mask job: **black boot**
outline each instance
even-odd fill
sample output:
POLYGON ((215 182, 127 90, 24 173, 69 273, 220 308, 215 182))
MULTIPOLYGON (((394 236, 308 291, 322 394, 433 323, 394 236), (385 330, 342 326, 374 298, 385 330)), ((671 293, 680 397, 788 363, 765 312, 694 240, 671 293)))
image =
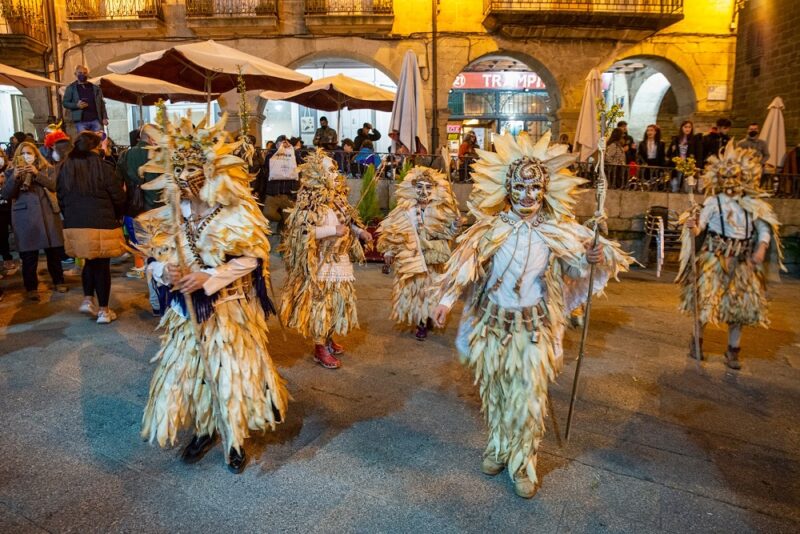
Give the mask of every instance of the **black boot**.
POLYGON ((427 337, 427 329, 426 324, 421 320, 417 327, 416 331, 415 336, 418 341, 424 341, 427 337))
POLYGON ((195 435, 190 443, 184 448, 182 455, 182 459, 185 463, 190 464, 196 463, 203 458, 203 457, 213 445, 214 440, 213 436, 206 435, 200 436, 195 435))
POLYGON ((740 347, 734 347, 728 346, 725 356, 726 364, 730 369, 737 370, 741 370, 741 365, 738 358, 740 350, 740 347))
POLYGON ((232 447, 229 452, 229 461, 228 468, 232 473, 239 474, 243 471, 246 464, 247 460, 244 448, 240 448, 240 452, 237 452, 235 448, 232 447))
POLYGON ((434 323, 432 318, 428 317, 425 324, 427 329, 429 330, 433 330, 435 327, 434 323))

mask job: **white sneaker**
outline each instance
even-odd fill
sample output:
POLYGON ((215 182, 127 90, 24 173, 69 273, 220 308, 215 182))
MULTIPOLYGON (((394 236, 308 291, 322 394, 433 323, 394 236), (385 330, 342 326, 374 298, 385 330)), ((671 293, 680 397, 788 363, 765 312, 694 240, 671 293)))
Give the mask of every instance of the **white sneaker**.
POLYGON ((97 315, 98 313, 98 309, 95 303, 91 300, 84 300, 79 308, 79 312, 84 314, 97 315))
POLYGON ((97 324, 109 324, 117 318, 115 313, 110 309, 106 311, 99 311, 97 318, 97 324))
POLYGON ((145 267, 139 268, 134 267, 127 272, 126 275, 127 278, 136 279, 145 279, 145 267))

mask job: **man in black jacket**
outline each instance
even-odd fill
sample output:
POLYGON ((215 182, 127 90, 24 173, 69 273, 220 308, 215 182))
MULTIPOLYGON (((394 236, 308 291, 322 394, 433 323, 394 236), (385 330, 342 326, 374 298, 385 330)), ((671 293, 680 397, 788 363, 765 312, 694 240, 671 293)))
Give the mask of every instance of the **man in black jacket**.
POLYGON ((372 141, 373 143, 379 140, 381 136, 380 132, 374 129, 370 123, 365 122, 362 127, 353 141, 354 147, 354 151, 357 152, 361 149, 363 142, 368 139, 372 141))
POLYGON ((730 138, 728 135, 732 124, 730 120, 726 118, 719 118, 716 123, 716 131, 712 131, 703 138, 703 152, 706 162, 711 155, 717 156, 719 155, 719 151, 725 148, 730 138))
POLYGON ((80 65, 75 69, 76 80, 67 87, 64 95, 63 106, 70 111, 70 118, 75 124, 77 135, 86 130, 100 132, 108 123, 108 117, 102 92, 99 86, 95 85, 88 81, 89 70, 86 66, 80 65))

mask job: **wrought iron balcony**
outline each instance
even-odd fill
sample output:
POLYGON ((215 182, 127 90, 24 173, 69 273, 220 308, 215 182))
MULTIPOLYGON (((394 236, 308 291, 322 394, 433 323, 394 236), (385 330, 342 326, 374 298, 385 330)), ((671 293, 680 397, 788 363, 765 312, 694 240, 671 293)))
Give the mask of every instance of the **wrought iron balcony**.
POLYGON ((24 36, 46 45, 49 42, 46 21, 41 0, 0 0, 0 34, 7 35, 24 36))
POLYGON ((67 21, 71 30, 85 38, 134 37, 143 37, 158 36, 163 34, 162 14, 163 0, 69 0, 66 4, 67 12, 67 21))
POLYGON ((206 38, 223 38, 235 35, 240 36, 255 36, 276 33, 278 28, 278 0, 186 0, 187 24, 196 35, 206 38))
POLYGON ((67 20, 113 20, 158 18, 162 1, 158 0, 69 0, 67 4, 67 20))
POLYGON ((305 0, 305 24, 312 33, 327 34, 349 34, 386 33, 391 31, 394 19, 392 0, 305 0))
POLYGON ((186 12, 188 17, 230 17, 235 18, 242 17, 265 16, 277 16, 278 11, 277 6, 277 0, 186 0, 186 12))
POLYGON ((511 36, 520 37, 559 35, 552 28, 565 28, 571 30, 560 34, 565 37, 606 36, 611 32, 630 30, 625 36, 630 37, 649 35, 682 19, 684 0, 484 0, 484 26, 493 31, 500 31, 511 36), (582 32, 588 35, 577 35, 582 32))

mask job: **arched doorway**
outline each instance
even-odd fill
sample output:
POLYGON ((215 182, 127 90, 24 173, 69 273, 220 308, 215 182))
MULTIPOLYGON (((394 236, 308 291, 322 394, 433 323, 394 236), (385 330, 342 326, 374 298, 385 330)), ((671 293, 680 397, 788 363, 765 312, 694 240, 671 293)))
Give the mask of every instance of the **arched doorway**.
POLYGON ((0 115, 0 143, 4 146, 9 142, 9 138, 16 132, 20 131, 37 135, 36 129, 32 121, 34 117, 34 111, 29 100, 17 89, 11 86, 0 85, 0 109, 5 110, 0 115))
POLYGON ((689 118, 695 113, 697 102, 693 87, 686 74, 676 65, 667 59, 649 56, 635 56, 614 63, 604 74, 604 90, 607 101, 619 103, 623 108, 629 131, 636 141, 642 140, 647 124, 659 124, 666 135, 676 132, 679 124, 683 120, 689 118))
MULTIPOLYGON (((364 123, 370 123, 381 135, 374 148, 377 152, 387 151, 391 141, 387 136, 391 113, 372 110, 342 110, 339 116, 341 124, 337 122, 337 113, 317 110, 284 101, 268 101, 264 110, 265 119, 262 131, 263 140, 273 140, 280 135, 291 137, 301 137, 306 145, 311 145, 315 131, 319 124, 319 119, 324 116, 328 119, 329 126, 340 131, 340 142, 346 138, 353 140, 364 123)), ((382 70, 361 60, 345 57, 325 56, 302 60, 291 67, 316 79, 341 74, 385 89, 396 91, 396 83, 382 70)))
POLYGON ((467 131, 475 131, 479 146, 486 149, 490 148, 494 134, 508 132, 516 134, 524 130, 537 137, 551 128, 558 106, 558 95, 555 81, 546 69, 534 62, 508 54, 499 53, 482 57, 471 63, 456 77, 449 92, 448 107, 450 114, 447 128, 449 149, 455 154, 463 136, 467 131))

